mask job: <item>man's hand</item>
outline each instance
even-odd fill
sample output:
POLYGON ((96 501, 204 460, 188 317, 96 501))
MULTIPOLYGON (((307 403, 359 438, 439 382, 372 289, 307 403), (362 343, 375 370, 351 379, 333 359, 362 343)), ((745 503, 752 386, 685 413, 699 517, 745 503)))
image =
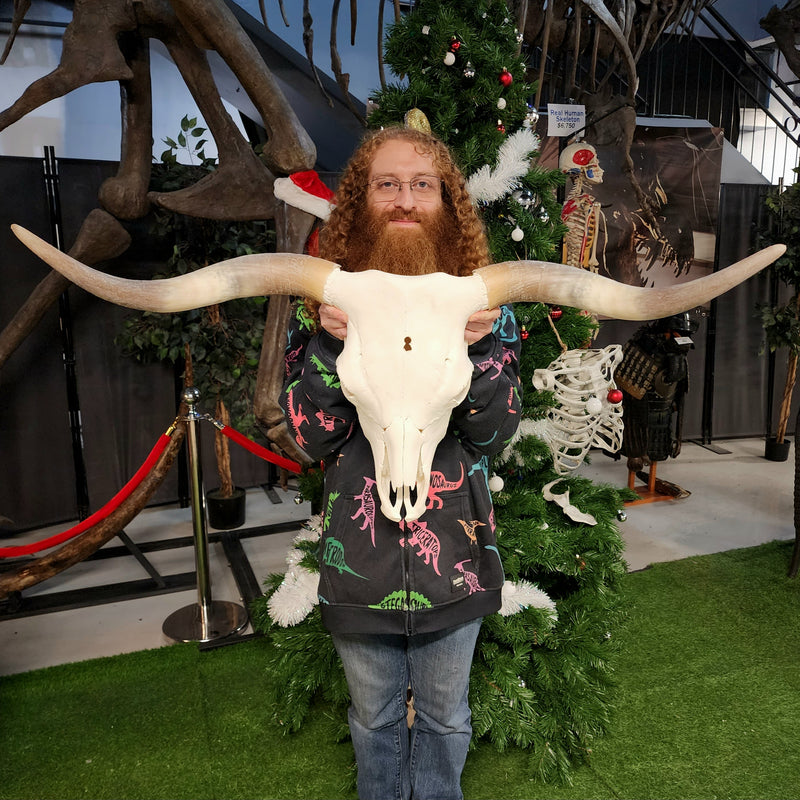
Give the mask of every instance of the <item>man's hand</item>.
POLYGON ((321 304, 319 308, 320 324, 328 333, 338 339, 344 341, 347 335, 347 329, 348 317, 346 313, 333 306, 325 304, 321 304))
POLYGON ((479 311, 472 314, 468 319, 465 331, 465 339, 468 345, 474 344, 492 331, 495 321, 500 317, 500 308, 494 308, 494 309, 479 311))

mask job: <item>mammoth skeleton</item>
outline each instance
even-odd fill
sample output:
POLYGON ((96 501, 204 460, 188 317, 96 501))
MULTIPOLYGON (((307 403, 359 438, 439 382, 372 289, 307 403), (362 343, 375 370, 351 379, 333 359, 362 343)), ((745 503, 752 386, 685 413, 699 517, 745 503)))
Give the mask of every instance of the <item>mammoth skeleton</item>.
POLYGON ((349 316, 347 337, 336 367, 344 394, 355 405, 364 433, 371 445, 382 512, 392 520, 415 520, 424 513, 434 452, 446 431, 451 411, 466 396, 473 372, 463 335, 468 318, 475 311, 517 301, 540 302, 580 308, 607 317, 637 321, 662 318, 700 305, 732 288, 777 259, 786 248, 775 244, 725 269, 696 280, 664 288, 633 287, 566 265, 535 261, 504 262, 483 267, 466 278, 437 273, 423 276, 399 276, 377 271, 350 273, 323 259, 291 253, 249 255, 231 259, 180 277, 142 282, 112 276, 82 264, 16 224, 12 230, 25 245, 56 270, 90 293, 122 306, 159 313, 193 309, 241 297, 268 295, 302 295, 338 307, 349 316))

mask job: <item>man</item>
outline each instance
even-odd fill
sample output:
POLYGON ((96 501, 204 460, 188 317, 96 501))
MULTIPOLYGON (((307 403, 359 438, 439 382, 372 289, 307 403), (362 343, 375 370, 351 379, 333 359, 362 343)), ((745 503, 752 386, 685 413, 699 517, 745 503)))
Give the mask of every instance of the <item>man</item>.
MULTIPOLYGON (((504 576, 495 541, 493 511, 488 486, 488 461, 514 435, 520 415, 518 364, 519 337, 509 309, 480 310, 469 318, 464 337, 474 366, 470 392, 452 412, 449 430, 436 450, 425 513, 416 521, 393 522, 376 510, 374 465, 370 447, 359 426, 356 410, 344 397, 336 377, 336 361, 347 335, 348 316, 336 308, 305 302, 291 321, 287 351, 287 378, 281 402, 299 443, 311 457, 325 462, 319 595, 322 617, 343 663, 351 696, 349 723, 357 760, 359 796, 365 800, 461 798, 460 779, 471 735, 468 689, 471 662, 482 617, 499 610, 504 576), (406 703, 409 687, 413 696, 414 720, 409 730, 406 703)), ((485 235, 447 148, 429 133, 397 128, 371 134, 356 152, 338 184, 337 205, 320 237, 320 255, 351 271, 374 269, 409 275, 437 272, 465 275, 490 262, 485 235)))

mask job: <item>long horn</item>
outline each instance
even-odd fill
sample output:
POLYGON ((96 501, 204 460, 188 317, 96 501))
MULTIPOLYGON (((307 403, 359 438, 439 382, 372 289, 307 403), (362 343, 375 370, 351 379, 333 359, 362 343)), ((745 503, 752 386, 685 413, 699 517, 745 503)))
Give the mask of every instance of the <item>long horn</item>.
POLYGON ((110 275, 91 268, 72 258, 19 225, 12 224, 12 230, 22 243, 53 268, 90 293, 121 306, 157 312, 174 312, 198 308, 236 298, 266 295, 298 295, 322 301, 325 284, 331 273, 339 267, 332 262, 306 255, 287 253, 245 255, 224 261, 181 276, 159 280, 131 280, 110 275))
POLYGON ((567 306, 586 310, 609 318, 633 320, 659 319, 694 308, 722 294, 755 274, 781 256, 787 250, 783 244, 777 244, 764 249, 728 267, 707 276, 665 288, 648 288, 625 285, 611 279, 567 265, 535 261, 513 261, 494 264, 475 270, 485 283, 488 297, 488 307, 492 308, 505 302, 540 302, 567 306))

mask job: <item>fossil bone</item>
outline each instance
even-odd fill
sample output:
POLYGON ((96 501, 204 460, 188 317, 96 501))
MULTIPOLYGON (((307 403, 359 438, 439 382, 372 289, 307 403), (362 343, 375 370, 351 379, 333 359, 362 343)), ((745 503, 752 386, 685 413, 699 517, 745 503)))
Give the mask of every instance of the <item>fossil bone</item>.
POLYGON ((18 238, 44 261, 86 290, 118 305, 159 312, 187 310, 239 297, 262 295, 304 295, 337 306, 349 315, 348 334, 337 368, 344 393, 356 407, 375 460, 376 478, 384 514, 391 519, 417 519, 424 512, 434 452, 447 427, 450 412, 466 395, 473 371, 462 332, 472 312, 514 301, 535 301, 582 308, 608 317, 636 320, 657 319, 698 306, 732 288, 774 261, 785 251, 784 245, 773 245, 727 268, 699 279, 661 289, 625 286, 605 277, 564 265, 533 261, 505 262, 481 268, 471 276, 458 278, 440 273, 423 276, 398 276, 376 271, 349 274, 327 260, 288 253, 241 256, 182 276, 156 281, 137 281, 111 276, 85 266, 18 225, 11 226, 18 238))

